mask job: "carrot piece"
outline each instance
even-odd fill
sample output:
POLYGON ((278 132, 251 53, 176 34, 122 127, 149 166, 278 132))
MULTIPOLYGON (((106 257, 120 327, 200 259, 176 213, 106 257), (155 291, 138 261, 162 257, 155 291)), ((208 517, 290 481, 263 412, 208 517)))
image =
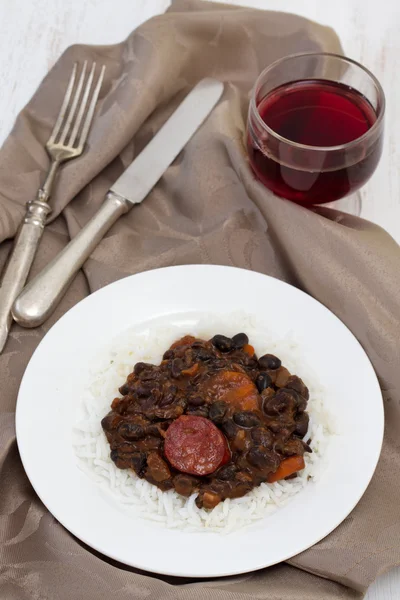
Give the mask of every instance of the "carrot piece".
POLYGON ((193 376, 198 372, 199 368, 199 364, 197 362, 187 369, 183 370, 182 369, 182 374, 185 375, 192 377, 193 376))
POLYGON ((194 342, 196 338, 193 336, 189 335, 185 335, 185 336, 179 339, 173 343, 170 347, 170 349, 174 349, 181 346, 190 345, 194 342))
POLYGON ((248 355, 252 357, 254 355, 255 351, 254 347, 253 346, 249 344, 245 344, 243 347, 243 351, 248 354, 248 355))
POLYGON ((267 481, 269 483, 273 483, 277 481, 285 478, 305 468, 305 464, 303 456, 295 455, 283 460, 275 473, 272 473, 268 476, 267 481))
POLYGON ((207 395, 212 402, 220 400, 237 407, 240 410, 258 410, 260 398, 256 387, 248 375, 240 372, 228 371, 220 371, 210 378, 206 384, 207 395))

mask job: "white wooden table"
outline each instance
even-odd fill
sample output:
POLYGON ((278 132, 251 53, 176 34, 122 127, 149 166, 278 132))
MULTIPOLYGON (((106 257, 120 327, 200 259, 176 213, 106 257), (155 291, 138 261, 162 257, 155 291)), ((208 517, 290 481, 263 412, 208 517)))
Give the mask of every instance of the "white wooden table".
MULTIPOLYGON (((65 48, 74 43, 108 44, 121 41, 142 22, 167 8, 170 0, 0 0, 0 145, 8 134, 17 114, 31 96, 43 77, 65 48)), ((230 0, 235 4, 247 5, 259 8, 294 12, 333 27, 340 36, 346 54, 370 68, 383 84, 387 96, 386 141, 383 157, 377 171, 362 191, 363 201, 362 216, 378 223, 400 243, 400 145, 398 141, 400 128, 400 4, 395 0, 291 0, 230 0)), ((367 594, 367 600, 398 600, 400 596, 400 568, 380 577, 367 594)))

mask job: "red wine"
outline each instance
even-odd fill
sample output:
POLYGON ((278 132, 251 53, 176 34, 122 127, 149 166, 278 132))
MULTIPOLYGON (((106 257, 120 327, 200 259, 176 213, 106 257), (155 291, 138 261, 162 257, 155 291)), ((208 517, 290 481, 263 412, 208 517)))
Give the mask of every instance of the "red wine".
POLYGON ((376 168, 381 154, 381 137, 373 143, 360 141, 360 147, 331 150, 329 147, 339 146, 356 140, 368 132, 377 119, 376 113, 367 99, 357 91, 343 84, 324 80, 302 80, 280 86, 263 98, 257 108, 262 119, 273 131, 284 139, 274 138, 272 147, 272 136, 266 136, 264 140, 257 139, 249 123, 248 148, 251 164, 258 178, 276 194, 303 204, 325 203, 342 197, 355 190, 364 184, 376 168), (315 148, 301 148, 290 145, 288 141, 315 148))

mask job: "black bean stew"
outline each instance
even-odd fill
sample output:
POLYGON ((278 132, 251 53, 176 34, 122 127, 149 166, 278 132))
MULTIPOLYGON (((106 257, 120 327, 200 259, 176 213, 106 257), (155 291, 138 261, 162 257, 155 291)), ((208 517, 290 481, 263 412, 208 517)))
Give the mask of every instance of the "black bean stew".
POLYGON ((277 357, 269 354, 257 358, 246 334, 240 333, 231 338, 216 334, 209 342, 188 335, 174 343, 165 353, 160 366, 139 362, 120 389, 122 397, 113 399, 111 412, 102 419, 102 426, 111 448, 111 457, 118 468, 133 469, 137 475, 164 490, 174 489, 184 497, 198 491, 196 502, 199 507, 213 508, 223 499, 241 497, 260 483, 295 477, 304 466, 303 454, 312 451, 303 439, 307 432, 309 419, 306 409, 309 392, 302 380, 288 371, 277 357))

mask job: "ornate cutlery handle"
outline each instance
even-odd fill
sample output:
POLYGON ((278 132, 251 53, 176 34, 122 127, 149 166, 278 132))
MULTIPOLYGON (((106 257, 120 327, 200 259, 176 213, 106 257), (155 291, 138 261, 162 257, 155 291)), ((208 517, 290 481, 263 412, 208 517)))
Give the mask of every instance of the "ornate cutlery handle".
POLYGON ((15 302, 12 311, 14 319, 21 325, 25 327, 35 327, 41 325, 52 313, 65 292, 74 276, 101 240, 113 223, 123 214, 129 210, 132 204, 116 194, 109 192, 106 197, 105 201, 98 211, 75 237, 26 287, 15 302))
POLYGON ((16 236, 13 247, 3 273, 0 286, 0 352, 2 351, 5 344, 12 321, 11 310, 13 303, 23 288, 27 279, 29 271, 42 235, 47 216, 51 209, 47 202, 47 195, 43 190, 39 190, 37 198, 27 204, 27 211, 23 222, 16 236))

